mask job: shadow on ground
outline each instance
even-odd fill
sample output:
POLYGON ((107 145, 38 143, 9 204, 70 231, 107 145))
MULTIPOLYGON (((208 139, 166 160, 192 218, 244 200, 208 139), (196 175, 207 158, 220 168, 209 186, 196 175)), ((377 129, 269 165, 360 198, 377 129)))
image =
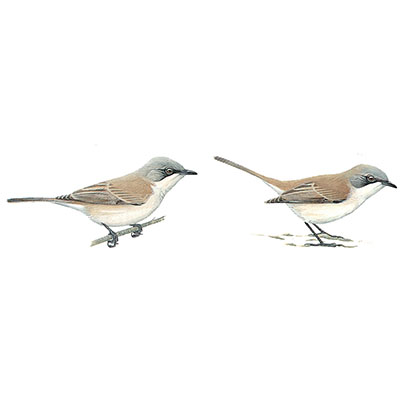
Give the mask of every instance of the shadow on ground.
MULTIPOLYGON (((316 238, 312 234, 306 235, 295 235, 288 233, 284 233, 286 234, 274 235, 256 234, 256 236, 268 237, 273 239, 282 241, 282 244, 289 246, 298 247, 314 247, 318 242, 316 238)), ((359 246, 360 242, 353 241, 353 240, 337 236, 331 236, 324 234, 320 234, 319 236, 325 243, 330 244, 334 243, 336 246, 333 247, 355 248, 359 246)))

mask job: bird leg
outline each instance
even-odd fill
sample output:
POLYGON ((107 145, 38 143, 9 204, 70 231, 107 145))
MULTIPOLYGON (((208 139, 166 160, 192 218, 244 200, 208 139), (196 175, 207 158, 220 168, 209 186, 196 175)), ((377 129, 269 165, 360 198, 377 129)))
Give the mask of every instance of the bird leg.
POLYGON ((333 239, 342 239, 343 241, 344 237, 340 236, 332 235, 323 230, 318 226, 316 224, 312 223, 313 226, 315 227, 319 230, 319 234, 318 232, 317 235, 324 234, 328 236, 333 239))
POLYGON ((107 246, 110 248, 112 248, 116 246, 118 242, 118 236, 114 231, 110 229, 110 227, 103 223, 101 224, 108 230, 110 235, 111 235, 112 239, 108 240, 107 242, 107 246))
POLYGON ((135 238, 136 237, 140 236, 142 233, 143 229, 141 224, 134 224, 129 226, 136 227, 137 229, 137 231, 133 232, 131 232, 131 237, 135 238))
POLYGON ((305 223, 308 228, 309 228, 312 233, 317 239, 319 243, 317 244, 311 243, 307 245, 314 246, 320 246, 331 247, 335 247, 338 245, 335 243, 327 243, 323 242, 319 236, 318 235, 306 221, 305 223))

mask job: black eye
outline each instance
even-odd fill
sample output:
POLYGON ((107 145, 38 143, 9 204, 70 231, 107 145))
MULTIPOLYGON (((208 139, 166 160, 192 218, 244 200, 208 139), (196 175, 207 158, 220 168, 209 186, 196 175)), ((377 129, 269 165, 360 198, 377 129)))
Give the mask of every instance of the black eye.
POLYGON ((367 175, 366 177, 368 182, 372 183, 376 182, 376 180, 374 176, 372 175, 367 175))
POLYGON ((165 173, 168 175, 172 175, 174 172, 174 170, 170 168, 166 168, 168 169, 165 169, 165 173))

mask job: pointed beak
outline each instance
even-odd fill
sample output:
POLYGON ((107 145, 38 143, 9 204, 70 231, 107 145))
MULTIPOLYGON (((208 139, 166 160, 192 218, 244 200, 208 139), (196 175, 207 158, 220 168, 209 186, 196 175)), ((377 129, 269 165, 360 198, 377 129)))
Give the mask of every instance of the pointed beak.
POLYGON ((190 170, 185 169, 179 172, 181 173, 179 174, 184 175, 197 175, 197 172, 190 170))
POLYGON ((397 186, 389 181, 383 181, 381 182, 384 186, 388 186, 393 188, 397 188, 397 186))

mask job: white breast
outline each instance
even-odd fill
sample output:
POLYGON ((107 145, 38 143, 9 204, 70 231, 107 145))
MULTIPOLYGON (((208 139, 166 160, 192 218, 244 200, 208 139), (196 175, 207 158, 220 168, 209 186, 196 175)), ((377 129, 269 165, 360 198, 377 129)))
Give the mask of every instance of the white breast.
POLYGON ((287 204, 294 213, 306 222, 309 222, 319 224, 331 222, 341 218, 353 212, 370 197, 382 189, 383 185, 380 183, 374 183, 358 189, 352 188, 350 195, 346 200, 340 203, 331 204, 287 204))

